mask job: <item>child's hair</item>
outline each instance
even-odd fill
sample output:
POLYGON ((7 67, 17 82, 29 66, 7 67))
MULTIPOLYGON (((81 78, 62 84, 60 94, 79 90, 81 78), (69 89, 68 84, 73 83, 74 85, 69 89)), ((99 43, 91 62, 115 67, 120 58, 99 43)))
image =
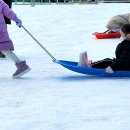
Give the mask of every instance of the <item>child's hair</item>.
POLYGON ((128 34, 130 34, 130 24, 124 24, 123 26, 122 24, 121 30, 125 35, 126 36, 128 34))

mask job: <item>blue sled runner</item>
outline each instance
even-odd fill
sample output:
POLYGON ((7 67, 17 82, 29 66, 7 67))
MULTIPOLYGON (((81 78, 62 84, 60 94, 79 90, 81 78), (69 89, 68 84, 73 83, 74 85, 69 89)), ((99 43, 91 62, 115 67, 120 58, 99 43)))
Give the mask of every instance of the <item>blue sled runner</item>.
POLYGON ((112 74, 108 73, 105 72, 105 69, 93 68, 81 67, 77 66, 78 64, 78 62, 69 61, 61 60, 55 60, 54 62, 59 64, 64 67, 72 71, 83 74, 92 75, 99 76, 114 77, 130 77, 130 71, 116 71, 113 73, 112 74))

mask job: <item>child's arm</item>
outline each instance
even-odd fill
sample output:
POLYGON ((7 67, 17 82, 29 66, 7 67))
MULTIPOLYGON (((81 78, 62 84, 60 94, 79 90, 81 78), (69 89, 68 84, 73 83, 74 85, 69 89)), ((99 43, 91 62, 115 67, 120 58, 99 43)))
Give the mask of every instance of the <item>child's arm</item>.
POLYGON ((106 69, 106 72, 109 73, 114 73, 114 72, 110 66, 109 65, 106 69))
POLYGON ((5 16, 9 18, 11 20, 12 20, 16 22, 17 26, 21 27, 22 25, 22 21, 19 19, 18 18, 16 15, 9 7, 5 2, 1 1, 2 5, 2 11, 4 15, 5 16))
POLYGON ((16 15, 9 7, 5 2, 1 0, 0 2, 1 2, 2 11, 3 15, 7 17, 11 20, 16 21, 16 17, 18 17, 16 15))

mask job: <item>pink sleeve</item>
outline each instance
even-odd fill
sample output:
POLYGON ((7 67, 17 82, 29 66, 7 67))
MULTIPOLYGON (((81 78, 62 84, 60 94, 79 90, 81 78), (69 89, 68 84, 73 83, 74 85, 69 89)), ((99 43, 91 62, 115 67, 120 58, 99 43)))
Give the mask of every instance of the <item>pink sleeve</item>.
POLYGON ((9 7, 6 3, 1 0, 1 3, 2 11, 4 15, 5 16, 9 18, 11 20, 15 21, 16 19, 16 15, 9 7))

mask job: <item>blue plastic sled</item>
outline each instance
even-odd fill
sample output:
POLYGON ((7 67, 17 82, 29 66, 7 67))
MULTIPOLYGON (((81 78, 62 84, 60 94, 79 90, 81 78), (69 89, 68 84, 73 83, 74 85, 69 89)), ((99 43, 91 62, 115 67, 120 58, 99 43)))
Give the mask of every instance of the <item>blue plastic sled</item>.
POLYGON ((91 68, 81 67, 77 66, 78 64, 78 62, 67 61, 63 60, 57 60, 53 62, 57 63, 70 70, 78 73, 90 75, 100 76, 113 77, 130 77, 130 71, 115 71, 114 73, 110 74, 105 72, 105 69, 91 68))

